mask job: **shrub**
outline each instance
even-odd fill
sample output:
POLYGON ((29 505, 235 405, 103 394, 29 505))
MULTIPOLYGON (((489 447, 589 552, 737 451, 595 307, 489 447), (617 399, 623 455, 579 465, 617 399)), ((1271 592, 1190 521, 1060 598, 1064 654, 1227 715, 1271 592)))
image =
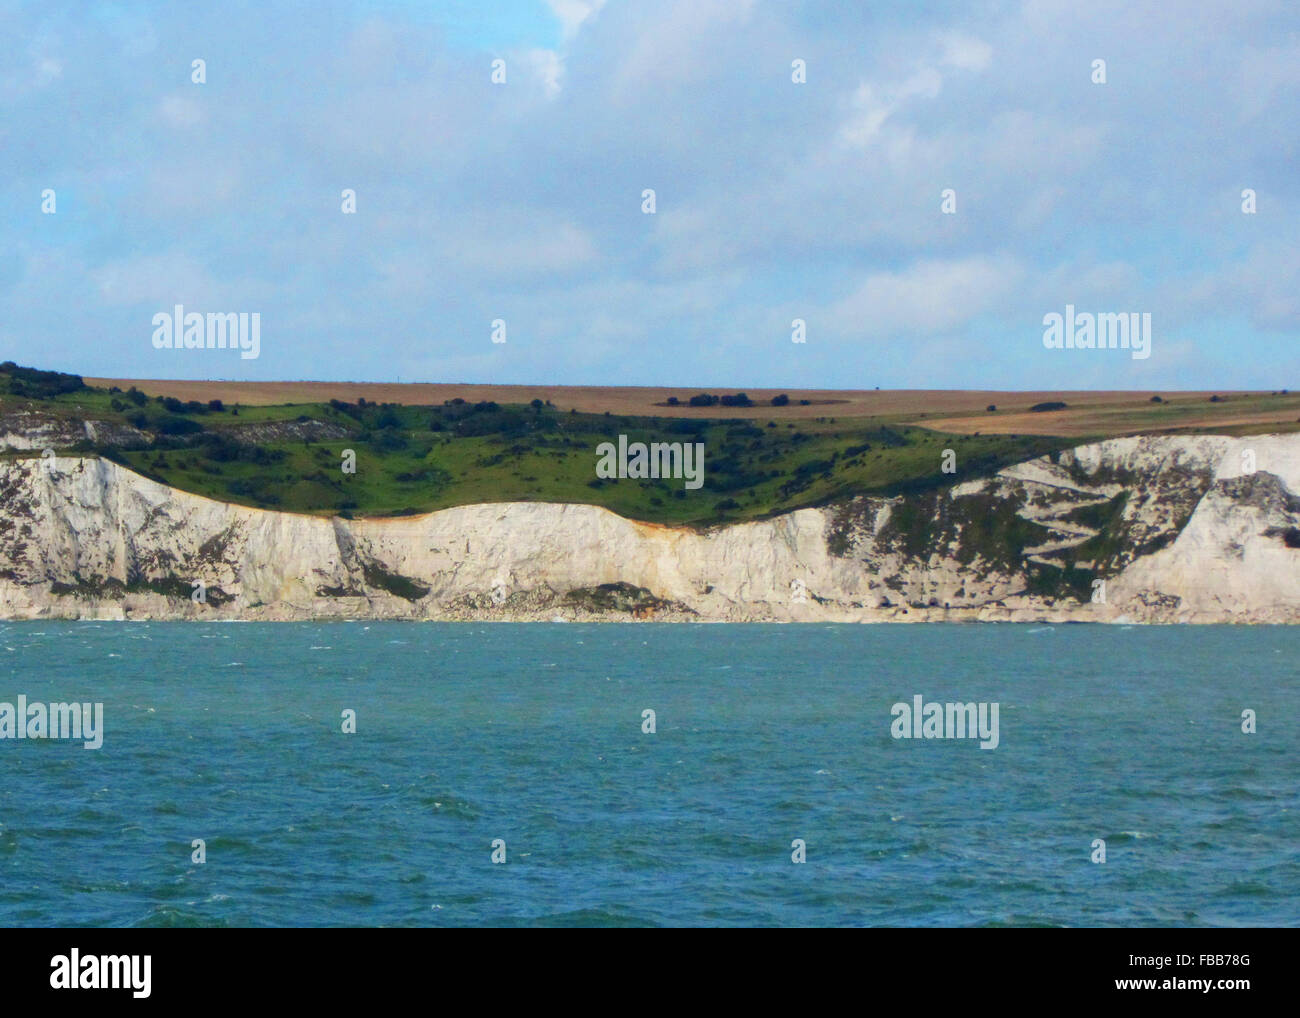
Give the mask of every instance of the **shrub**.
POLYGON ((87 388, 81 376, 53 371, 44 371, 32 368, 21 367, 9 360, 0 365, 0 372, 11 377, 10 388, 15 395, 24 395, 39 399, 44 399, 66 393, 76 392, 87 388))
POLYGON ((224 435, 213 433, 205 434, 204 445, 204 454, 207 458, 216 462, 229 462, 239 459, 243 447, 238 443, 224 435))
POLYGON ((173 415, 168 415, 161 418, 157 425, 157 430, 162 434, 176 436, 196 433, 203 430, 201 425, 197 422, 184 417, 173 415))

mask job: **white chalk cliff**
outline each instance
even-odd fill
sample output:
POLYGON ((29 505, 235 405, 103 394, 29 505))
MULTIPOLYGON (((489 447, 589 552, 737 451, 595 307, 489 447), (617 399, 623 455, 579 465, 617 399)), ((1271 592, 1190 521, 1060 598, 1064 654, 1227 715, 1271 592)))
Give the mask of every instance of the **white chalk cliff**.
POLYGON ((0 618, 374 619, 655 619, 713 621, 915 621, 1300 622, 1300 434, 1275 436, 1136 437, 1111 440, 1008 467, 983 480, 897 498, 858 497, 840 504, 704 531, 639 523, 594 506, 541 503, 480 504, 411 517, 350 520, 259 510, 210 500, 150 481, 108 460, 85 457, 25 458, 0 461, 0 618))

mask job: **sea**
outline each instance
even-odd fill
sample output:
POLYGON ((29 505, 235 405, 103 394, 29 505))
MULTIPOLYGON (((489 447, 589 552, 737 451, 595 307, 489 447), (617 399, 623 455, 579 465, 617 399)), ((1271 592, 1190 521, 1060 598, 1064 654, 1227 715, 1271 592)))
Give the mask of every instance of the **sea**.
POLYGON ((70 739, 0 737, 0 924, 7 927, 332 926, 1298 926, 1300 917, 1300 628, 985 624, 843 625, 392 623, 0 622, 0 703, 103 703, 101 747, 70 739), (946 727, 926 738, 895 705, 996 704, 997 746, 946 727))

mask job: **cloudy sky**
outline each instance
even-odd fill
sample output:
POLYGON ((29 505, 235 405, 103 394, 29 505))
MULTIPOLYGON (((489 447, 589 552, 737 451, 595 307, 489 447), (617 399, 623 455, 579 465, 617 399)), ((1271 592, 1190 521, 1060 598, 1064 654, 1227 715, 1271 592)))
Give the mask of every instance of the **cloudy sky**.
POLYGON ((1300 14, 1291 0, 1040 0, 968 3, 762 0, 556 0, 276 3, 0 3, 0 359, 99 376, 724 386, 729 387, 1300 388, 1300 14), (179 302, 192 311, 261 313, 261 357, 154 349, 152 315, 179 302), (1082 311, 1151 313, 1153 355, 1043 348, 1043 316, 1069 304, 1082 311), (506 320, 506 343, 491 342, 492 320, 506 320), (793 319, 806 321, 807 342, 791 342, 793 319), (956 192, 956 214, 940 210, 945 188, 956 192), (206 61, 206 84, 192 82, 193 60, 206 61), (340 210, 346 188, 356 191, 356 214, 340 210), (656 213, 643 213, 643 190, 655 190, 656 213), (792 61, 805 61, 806 83, 793 82, 792 61), (492 82, 492 61, 504 60, 505 83, 492 82), (1256 192, 1256 213, 1242 212, 1246 188, 1256 192), (55 214, 41 211, 45 190, 55 191, 55 214))

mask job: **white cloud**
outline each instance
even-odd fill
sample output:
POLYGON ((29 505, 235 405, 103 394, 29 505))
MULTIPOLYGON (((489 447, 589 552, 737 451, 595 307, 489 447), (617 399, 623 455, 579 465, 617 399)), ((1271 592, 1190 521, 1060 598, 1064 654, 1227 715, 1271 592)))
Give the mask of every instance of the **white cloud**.
POLYGON ((881 87, 864 82, 858 87, 851 100, 854 112, 840 130, 840 138, 852 147, 866 147, 878 138, 885 124, 908 100, 916 97, 935 98, 942 90, 943 76, 931 68, 921 68, 897 85, 881 87))
POLYGON ((531 221, 507 215, 488 215, 478 218, 471 229, 462 230, 449 237, 444 249, 445 257, 463 270, 494 276, 517 274, 528 276, 569 271, 594 261, 597 253, 596 245, 588 233, 569 222, 556 222, 549 218, 536 217, 531 221))
POLYGON ((1239 99, 1244 116, 1251 120, 1264 114, 1280 93, 1293 92, 1300 88, 1300 42, 1289 41, 1280 45, 1246 51, 1241 61, 1240 81, 1237 86, 1239 99))
POLYGON ((44 58, 38 61, 35 70, 36 85, 44 85, 61 78, 63 71, 62 63, 57 60, 49 58, 44 58))
POLYGON ((724 41, 751 18, 756 0, 674 0, 660 5, 652 17, 639 17, 636 21, 636 33, 629 45, 617 58, 616 92, 648 84, 677 86, 717 72, 724 41))
POLYGON ((163 99, 159 105, 159 114, 168 125, 183 128, 195 127, 204 121, 204 114, 201 105, 191 97, 173 94, 163 99))
POLYGON ((166 254, 117 259, 91 271, 91 277, 106 303, 117 305, 149 304, 168 309, 173 303, 187 303, 195 306, 218 304, 222 288, 206 269, 185 254, 171 251, 166 254))
POLYGON ((544 49, 533 49, 526 52, 524 59, 534 75, 541 84, 547 98, 553 98, 559 94, 564 70, 563 58, 556 50, 544 49))
POLYGON ((1165 298, 1184 307, 1187 314, 1213 315, 1232 314, 1244 315, 1260 330, 1292 331, 1300 328, 1300 255, 1291 241, 1265 241, 1256 245, 1237 263, 1210 273, 1202 274, 1170 288, 1165 298))
POLYGON ((832 306, 827 313, 830 328, 838 335, 880 338, 903 335, 930 334, 958 328, 996 307, 1024 274, 1018 262, 1006 256, 975 256, 963 259, 919 261, 899 272, 881 272, 870 275, 856 290, 832 306))
MULTIPOLYGON (((63 218, 0 222, 0 251, 64 245, 44 290, 16 285, 0 254, 0 300, 12 335, 67 335, 67 367, 103 374, 118 351, 76 338, 123 326, 135 338, 140 301, 261 309, 247 294, 256 280, 280 324, 310 320, 312 338, 339 351, 327 367, 341 376, 384 377, 478 333, 485 308, 511 318, 511 345, 475 362, 496 380, 528 380, 530 370, 598 381, 725 378, 748 384, 828 384, 872 336, 872 357, 896 383, 982 384, 1005 375, 1030 384, 1057 370, 982 351, 965 363, 931 353, 971 342, 967 324, 1021 326, 1062 303, 1153 310, 1164 336, 1178 323, 1212 362, 1220 328, 1240 331, 1242 376, 1297 334, 1300 282, 1292 226, 1300 209, 1288 176, 1300 86, 1293 15, 1271 0, 1171 19, 1155 0, 1031 0, 966 14, 921 5, 880 18, 852 5, 666 0, 650 16, 628 4, 550 0, 555 49, 509 48, 510 86, 490 87, 485 53, 448 42, 407 4, 352 21, 302 21, 289 4, 207 18, 177 4, 132 21, 120 45, 77 19, 58 19, 26 49, 0 47, 0 145, 9 161, 7 204, 32 209, 42 187, 59 188, 59 215, 86 216, 94 231, 53 230, 63 218), (217 93, 187 84, 190 38, 210 60, 230 52, 274 74, 223 74, 217 93), (122 59, 122 46, 153 23, 168 52, 183 54, 161 78, 157 62, 122 59), (792 316, 805 317, 826 345, 791 346, 780 334, 792 316), (1087 80, 1090 56, 1109 58, 1113 85, 1100 89, 1087 80), (760 336, 777 336, 797 359, 765 360, 760 336), (790 60, 800 56, 816 71, 806 86, 790 82, 790 60), (352 339, 371 325, 391 338, 384 351, 352 339), (1241 188, 1259 190, 1259 215, 1240 213, 1241 188), (341 188, 358 189, 358 215, 339 212, 341 188), (640 214, 641 188, 657 188, 658 214, 640 214), (536 363, 516 355, 515 338, 535 337, 536 363), (940 213, 940 189, 956 188, 957 214, 940 213)), ((0 36, 23 38, 31 26, 0 3, 0 36)), ((285 367, 270 344, 258 371, 285 367)), ((1185 385, 1206 384, 1187 364, 1185 385)))
POLYGON ((946 65, 960 70, 975 71, 983 71, 988 67, 991 61, 993 50, 988 44, 974 37, 952 33, 941 37, 942 55, 941 60, 946 65))
POLYGON ((934 99, 940 94, 946 77, 938 68, 956 71, 981 72, 990 65, 993 50, 991 46, 976 38, 956 33, 946 33, 937 38, 937 56, 917 63, 914 70, 898 83, 884 85, 862 82, 851 99, 854 112, 840 130, 840 139, 854 147, 865 147, 878 139, 886 122, 914 98, 934 99))
POLYGON ((564 38, 568 39, 575 35, 585 22, 600 11, 607 0, 547 0, 548 5, 561 24, 564 38))

